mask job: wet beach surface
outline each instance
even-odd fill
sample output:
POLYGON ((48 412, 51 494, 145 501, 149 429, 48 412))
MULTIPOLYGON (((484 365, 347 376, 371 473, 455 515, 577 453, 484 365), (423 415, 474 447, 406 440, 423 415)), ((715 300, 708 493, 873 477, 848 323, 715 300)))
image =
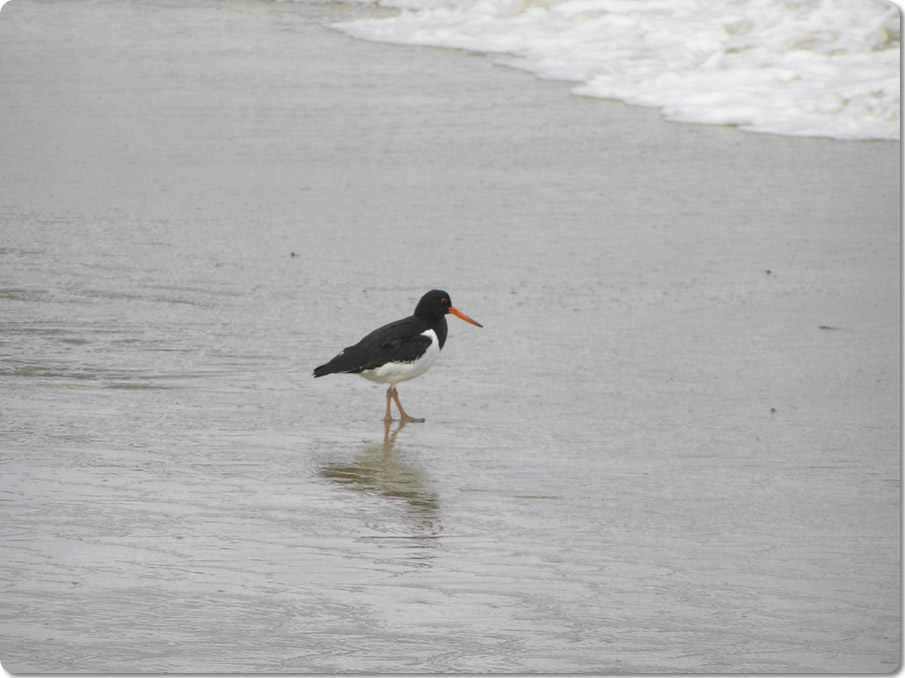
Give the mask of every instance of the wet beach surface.
POLYGON ((898 144, 780 138, 664 122, 652 111, 568 96, 569 87, 496 66, 489 57, 358 42, 324 25, 375 10, 337 5, 241 2, 12 2, 0 14, 0 146, 0 394, 3 666, 11 672, 874 672, 895 670, 900 658, 900 364, 898 144), (407 410, 427 423, 383 425, 384 388, 353 377, 310 378, 311 369, 380 324, 410 314, 421 293, 440 286, 483 330, 451 318, 448 344, 433 370, 398 389, 407 410))

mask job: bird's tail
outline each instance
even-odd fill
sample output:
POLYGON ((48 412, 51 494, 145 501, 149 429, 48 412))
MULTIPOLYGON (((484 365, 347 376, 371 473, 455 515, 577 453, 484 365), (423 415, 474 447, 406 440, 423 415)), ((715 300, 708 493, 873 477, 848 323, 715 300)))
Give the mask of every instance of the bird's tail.
POLYGON ((330 368, 330 363, 316 367, 313 372, 313 376, 316 378, 324 376, 330 374, 334 372, 334 370, 330 368))
POLYGON ((345 349, 325 364, 319 366, 314 369, 313 374, 315 378, 335 373, 353 373, 360 372, 362 368, 355 358, 354 353, 345 349))

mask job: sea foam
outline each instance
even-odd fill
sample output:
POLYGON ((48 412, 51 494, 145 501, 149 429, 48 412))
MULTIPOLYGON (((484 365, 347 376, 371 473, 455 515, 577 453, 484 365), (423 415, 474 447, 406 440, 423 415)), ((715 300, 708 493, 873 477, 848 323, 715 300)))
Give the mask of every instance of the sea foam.
POLYGON ((745 131, 858 140, 899 138, 900 40, 898 7, 880 0, 459 0, 382 0, 381 6, 400 8, 399 16, 351 21, 334 26, 354 36, 374 41, 453 48, 500 54, 500 63, 534 72, 538 77, 578 82, 574 94, 659 108, 670 121, 736 126, 745 131))

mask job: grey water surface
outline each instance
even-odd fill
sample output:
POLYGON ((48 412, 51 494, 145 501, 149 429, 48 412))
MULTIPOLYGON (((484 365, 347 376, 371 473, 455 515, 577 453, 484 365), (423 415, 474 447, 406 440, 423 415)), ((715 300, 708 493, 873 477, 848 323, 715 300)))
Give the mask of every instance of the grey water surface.
POLYGON ((10 672, 883 672, 900 662, 900 365, 898 144, 780 138, 662 122, 656 112, 568 96, 568 87, 495 66, 491 57, 357 42, 326 25, 373 8, 298 3, 11 0, 0 13, 0 384, 0 662, 10 672), (482 330, 450 318, 449 344, 431 372, 398 388, 407 410, 427 423, 385 426, 383 388, 350 376, 312 380, 310 370, 376 326, 410 313, 421 293, 442 286, 482 330))

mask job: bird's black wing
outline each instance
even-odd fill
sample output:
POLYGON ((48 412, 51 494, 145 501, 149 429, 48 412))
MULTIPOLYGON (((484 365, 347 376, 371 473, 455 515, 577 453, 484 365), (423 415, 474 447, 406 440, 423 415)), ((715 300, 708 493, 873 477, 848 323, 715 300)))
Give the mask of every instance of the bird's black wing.
POLYGON ((333 373, 357 373, 378 367, 389 362, 411 362, 423 355, 431 343, 431 339, 421 333, 428 329, 427 324, 413 316, 386 325, 370 333, 355 345, 346 348, 326 364, 316 367, 313 376, 318 377, 333 373))

